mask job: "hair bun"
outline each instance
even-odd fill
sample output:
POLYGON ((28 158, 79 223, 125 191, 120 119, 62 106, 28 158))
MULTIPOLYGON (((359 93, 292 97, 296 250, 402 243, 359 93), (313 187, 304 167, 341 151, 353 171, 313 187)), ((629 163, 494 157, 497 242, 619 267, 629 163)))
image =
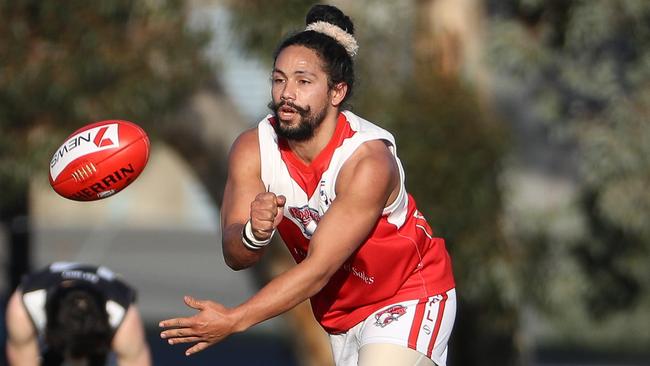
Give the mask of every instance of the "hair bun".
POLYGON ((306 25, 321 21, 335 25, 352 35, 354 34, 354 26, 352 20, 339 9, 335 6, 318 4, 320 5, 315 5, 311 8, 306 16, 306 25))

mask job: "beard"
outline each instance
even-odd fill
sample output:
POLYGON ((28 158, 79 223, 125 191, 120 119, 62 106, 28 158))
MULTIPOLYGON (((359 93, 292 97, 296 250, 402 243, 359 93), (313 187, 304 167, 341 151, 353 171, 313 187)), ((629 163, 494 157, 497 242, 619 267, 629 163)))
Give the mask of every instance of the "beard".
POLYGON ((326 114, 326 107, 316 113, 312 113, 311 108, 308 106, 305 108, 298 106, 293 103, 283 100, 278 103, 270 102, 269 101, 268 108, 273 112, 276 122, 273 126, 275 131, 278 136, 288 140, 300 142, 308 140, 314 136, 315 131, 321 124, 325 118, 326 114), (286 106, 295 109, 300 117, 300 120, 297 126, 293 127, 283 125, 279 118, 278 111, 282 106, 286 106))

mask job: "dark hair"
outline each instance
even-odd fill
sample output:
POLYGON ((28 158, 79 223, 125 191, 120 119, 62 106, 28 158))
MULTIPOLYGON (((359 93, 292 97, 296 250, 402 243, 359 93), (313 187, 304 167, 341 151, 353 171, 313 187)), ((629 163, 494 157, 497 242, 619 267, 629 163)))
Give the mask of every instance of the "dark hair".
MULTIPOLYGON (((349 55, 343 45, 342 45, 333 38, 322 33, 311 30, 309 31, 302 31, 292 35, 287 38, 279 45, 274 54, 274 62, 276 61, 279 54, 287 47, 294 45, 304 46, 316 52, 319 57, 323 62, 323 66, 325 71, 328 76, 328 85, 331 89, 337 84, 344 81, 348 87, 347 93, 343 101, 344 103, 352 94, 355 77, 352 56, 349 55)), ((311 8, 306 16, 306 25, 319 21, 323 21, 337 26, 353 36, 354 32, 354 26, 350 18, 337 8, 330 5, 316 5, 311 8)))
POLYGON ((104 365, 111 348, 111 342, 113 333, 108 321, 108 315, 105 309, 105 298, 99 291, 87 285, 83 286, 76 285, 57 288, 48 298, 46 305, 47 318, 45 334, 45 339, 49 350, 64 357, 70 357, 74 359, 87 359, 91 365, 104 365))

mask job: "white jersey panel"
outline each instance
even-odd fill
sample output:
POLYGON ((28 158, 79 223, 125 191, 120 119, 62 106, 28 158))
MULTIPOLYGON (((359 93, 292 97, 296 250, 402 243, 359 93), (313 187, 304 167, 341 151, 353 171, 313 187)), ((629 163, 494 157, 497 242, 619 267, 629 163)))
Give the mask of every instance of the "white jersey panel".
MULTIPOLYGON (((287 200, 284 207, 284 216, 292 221, 300 227, 300 223, 293 216, 288 213, 289 207, 300 207, 307 206, 307 202, 309 198, 300 186, 291 178, 286 163, 283 161, 278 144, 278 138, 269 120, 273 116, 269 115, 258 124, 258 136, 260 147, 261 177, 265 187, 270 191, 280 195, 284 195, 287 200)), ((311 203, 309 207, 314 206, 311 203)), ((315 226, 311 232, 313 233, 315 226)))
POLYGON ((304 192, 300 185, 292 179, 287 166, 281 155, 278 145, 278 138, 270 122, 270 114, 259 123, 258 129, 261 159, 261 177, 264 184, 271 191, 277 194, 285 195, 287 199, 284 215, 302 228, 301 223, 288 211, 290 207, 297 207, 313 216, 314 220, 309 220, 309 224, 302 230, 305 237, 310 238, 314 231, 320 217, 324 215, 332 201, 336 198, 336 180, 343 165, 362 143, 372 140, 383 140, 387 142, 390 150, 396 160, 400 174, 400 188, 398 196, 394 202, 383 210, 383 214, 387 216, 388 222, 400 228, 405 221, 408 205, 408 197, 405 190, 403 166, 397 156, 394 137, 387 131, 357 116, 351 112, 345 110, 344 114, 351 128, 355 132, 353 136, 344 140, 342 144, 335 149, 328 166, 321 176, 316 192, 304 192))

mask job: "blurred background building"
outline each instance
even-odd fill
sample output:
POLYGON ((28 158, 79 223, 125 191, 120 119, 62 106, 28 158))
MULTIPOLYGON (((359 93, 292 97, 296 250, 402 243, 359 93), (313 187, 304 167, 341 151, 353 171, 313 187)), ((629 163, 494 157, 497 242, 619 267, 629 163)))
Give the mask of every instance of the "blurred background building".
MULTIPOLYGON (((650 2, 634 0, 487 0, 345 1, 331 1, 353 17, 360 46, 353 110, 395 132, 409 179, 407 185, 438 234, 447 238, 458 282, 459 311, 450 351, 450 365, 650 365, 650 266, 650 193, 650 130, 647 119, 650 94, 650 2)), ((181 303, 184 293, 236 306, 276 273, 290 265, 280 242, 259 269, 232 273, 222 260, 218 211, 224 180, 226 151, 236 135, 265 115, 272 51, 285 33, 302 28, 304 15, 314 1, 161 1, 37 2, 0 0, 0 269, 0 299, 5 299, 24 272, 58 259, 107 264, 136 285, 156 365, 331 365, 325 334, 318 328, 305 304, 292 313, 257 326, 187 360, 181 346, 170 347, 158 339, 157 322, 164 318, 192 313, 181 303), (67 202, 47 186, 47 166, 51 153, 66 135, 87 122, 112 118, 128 119, 141 124, 152 138, 152 157, 142 176, 129 188, 112 198, 90 203, 67 202)))

